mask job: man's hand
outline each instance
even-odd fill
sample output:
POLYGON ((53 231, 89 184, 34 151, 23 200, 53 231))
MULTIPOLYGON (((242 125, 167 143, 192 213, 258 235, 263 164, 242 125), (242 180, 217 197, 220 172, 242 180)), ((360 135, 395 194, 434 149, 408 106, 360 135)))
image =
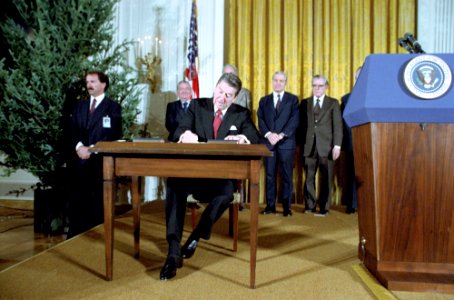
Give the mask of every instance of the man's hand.
POLYGON ((337 160, 339 157, 341 152, 340 147, 334 147, 332 150, 332 154, 333 160, 337 160))
POLYGON ((189 129, 182 134, 180 136, 178 143, 198 143, 198 136, 190 131, 189 129))
POLYGON ((85 146, 80 146, 76 151, 77 154, 79 158, 85 160, 89 158, 91 154, 92 153, 88 151, 89 147, 85 146))
POLYGON ((277 144, 283 137, 283 135, 274 133, 270 133, 267 137, 268 141, 273 145, 277 144))
POLYGON ((237 141, 238 144, 250 144, 250 142, 245 135, 239 134, 241 135, 229 135, 223 140, 236 141, 237 141))

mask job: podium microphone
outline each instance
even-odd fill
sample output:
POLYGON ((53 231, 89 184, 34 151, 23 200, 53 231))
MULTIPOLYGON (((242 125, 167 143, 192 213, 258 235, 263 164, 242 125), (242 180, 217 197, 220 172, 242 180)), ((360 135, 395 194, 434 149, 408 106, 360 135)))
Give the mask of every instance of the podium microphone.
POLYGON ((399 38, 399 44, 402 48, 406 49, 409 53, 414 53, 414 49, 410 46, 404 38, 399 38))
POLYGON ((411 33, 405 33, 404 36, 404 40, 405 40, 410 44, 414 51, 414 53, 425 53, 425 52, 422 48, 420 44, 411 33))

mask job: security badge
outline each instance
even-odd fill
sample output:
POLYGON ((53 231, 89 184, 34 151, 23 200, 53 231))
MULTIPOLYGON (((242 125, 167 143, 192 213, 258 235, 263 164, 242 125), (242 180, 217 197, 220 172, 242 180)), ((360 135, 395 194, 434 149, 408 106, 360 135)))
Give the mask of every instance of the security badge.
POLYGON ((103 128, 111 128, 111 120, 109 116, 104 116, 103 119, 103 128))

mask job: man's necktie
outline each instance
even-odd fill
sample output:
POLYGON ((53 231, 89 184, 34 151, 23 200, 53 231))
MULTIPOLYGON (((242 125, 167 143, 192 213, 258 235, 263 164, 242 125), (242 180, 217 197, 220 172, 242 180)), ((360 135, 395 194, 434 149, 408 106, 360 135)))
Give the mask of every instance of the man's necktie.
POLYGON ((183 103, 183 108, 185 112, 187 111, 189 103, 187 101, 183 103))
POLYGON ((316 105, 314 107, 314 111, 313 109, 314 115, 314 116, 318 116, 318 113, 319 115, 321 109, 320 104, 320 100, 318 97, 316 100, 316 105))
POLYGON ((90 110, 90 114, 93 114, 94 111, 96 106, 96 100, 97 102, 96 98, 94 98, 91 105, 90 110))
POLYGON ((275 106, 275 108, 278 113, 280 108, 281 102, 281 98, 279 93, 277 96, 276 108, 275 106))
POLYGON ((222 122, 222 112, 219 108, 219 111, 218 109, 214 118, 213 125, 214 134, 214 138, 217 139, 218 130, 222 122))

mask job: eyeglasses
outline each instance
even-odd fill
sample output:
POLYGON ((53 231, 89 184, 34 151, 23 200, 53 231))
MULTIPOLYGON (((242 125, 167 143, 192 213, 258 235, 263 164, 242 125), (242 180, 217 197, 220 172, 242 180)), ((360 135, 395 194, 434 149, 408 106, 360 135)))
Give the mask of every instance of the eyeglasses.
POLYGON ((324 85, 317 85, 313 84, 312 87, 315 88, 322 88, 326 86, 324 85))

